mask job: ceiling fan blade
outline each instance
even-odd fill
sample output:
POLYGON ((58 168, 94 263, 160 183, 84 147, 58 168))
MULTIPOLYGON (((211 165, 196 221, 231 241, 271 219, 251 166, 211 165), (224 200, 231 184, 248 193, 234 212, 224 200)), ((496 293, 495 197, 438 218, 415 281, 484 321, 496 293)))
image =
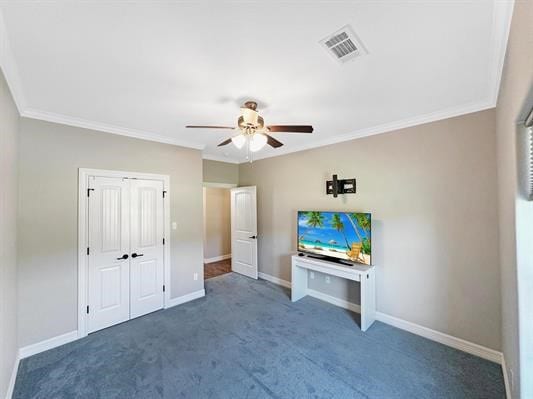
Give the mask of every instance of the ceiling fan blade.
POLYGON ((272 137, 267 134, 264 135, 267 137, 267 144, 273 147, 273 148, 277 148, 283 146, 283 143, 272 137))
POLYGON ((305 133, 312 133, 313 131, 313 127, 309 125, 270 125, 266 128, 271 132, 284 132, 305 133))
POLYGON ((212 129, 235 129, 235 127, 223 126, 215 126, 197 125, 187 125, 186 128, 193 128, 212 129))
POLYGON ((217 146, 224 146, 232 142, 232 139, 230 138, 218 144, 217 146))

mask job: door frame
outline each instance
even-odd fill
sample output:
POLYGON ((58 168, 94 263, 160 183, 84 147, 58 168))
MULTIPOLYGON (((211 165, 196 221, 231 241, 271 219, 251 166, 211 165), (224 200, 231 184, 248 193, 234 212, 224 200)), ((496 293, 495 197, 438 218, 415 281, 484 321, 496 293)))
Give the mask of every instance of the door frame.
POLYGON ((87 311, 88 299, 88 257, 87 253, 88 243, 88 201, 87 199, 89 176, 120 178, 155 180, 162 181, 165 194, 163 203, 164 221, 164 234, 165 242, 163 255, 165 292, 163 296, 164 300, 163 308, 167 308, 170 301, 171 285, 170 264, 170 178, 168 175, 123 171, 108 170, 84 168, 79 168, 78 173, 78 304, 77 308, 78 316, 78 339, 88 335, 87 311))
MULTIPOLYGON (((230 189, 239 187, 238 185, 233 183, 229 183, 203 182, 202 186, 202 190, 203 218, 203 231, 202 240, 203 238, 204 251, 205 251, 206 237, 207 226, 206 215, 206 188, 222 188, 230 190, 230 189)), ((230 216, 230 246, 231 244, 231 214, 230 216)), ((205 263, 205 252, 201 255, 205 263)))

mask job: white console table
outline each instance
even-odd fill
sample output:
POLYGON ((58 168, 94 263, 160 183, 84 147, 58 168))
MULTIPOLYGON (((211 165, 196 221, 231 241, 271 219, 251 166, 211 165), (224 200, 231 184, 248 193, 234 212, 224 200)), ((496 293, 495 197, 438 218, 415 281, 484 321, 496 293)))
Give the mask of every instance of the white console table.
POLYGON ((375 275, 373 266, 356 265, 352 266, 345 265, 330 261, 318 259, 307 256, 292 255, 292 282, 291 299, 293 303, 306 296, 308 292, 308 271, 310 270, 333 276, 342 278, 353 281, 360 282, 360 297, 361 330, 365 331, 372 325, 375 320, 375 275))

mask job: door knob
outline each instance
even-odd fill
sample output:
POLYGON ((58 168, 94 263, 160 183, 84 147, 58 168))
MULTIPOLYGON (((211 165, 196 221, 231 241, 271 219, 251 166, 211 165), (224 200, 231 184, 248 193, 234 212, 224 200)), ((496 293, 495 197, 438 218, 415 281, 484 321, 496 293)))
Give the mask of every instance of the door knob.
POLYGON ((117 260, 124 260, 128 259, 129 255, 127 254, 125 254, 121 257, 117 258, 117 260))
POLYGON ((251 239, 255 239, 258 237, 255 235, 248 237, 251 239))
POLYGON ((139 257, 144 255, 142 254, 133 253, 131 256, 133 257, 131 258, 134 258, 139 257))

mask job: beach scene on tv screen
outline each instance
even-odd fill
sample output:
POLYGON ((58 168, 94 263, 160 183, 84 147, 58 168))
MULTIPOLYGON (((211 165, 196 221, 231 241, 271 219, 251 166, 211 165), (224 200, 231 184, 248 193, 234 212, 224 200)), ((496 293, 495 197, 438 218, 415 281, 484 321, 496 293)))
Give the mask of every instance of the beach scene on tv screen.
POLYGON ((371 265, 371 215, 367 213, 331 212, 307 211, 300 211, 298 214, 298 249, 302 251, 314 253, 318 255, 333 257, 363 264, 371 265))

